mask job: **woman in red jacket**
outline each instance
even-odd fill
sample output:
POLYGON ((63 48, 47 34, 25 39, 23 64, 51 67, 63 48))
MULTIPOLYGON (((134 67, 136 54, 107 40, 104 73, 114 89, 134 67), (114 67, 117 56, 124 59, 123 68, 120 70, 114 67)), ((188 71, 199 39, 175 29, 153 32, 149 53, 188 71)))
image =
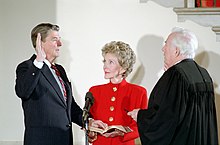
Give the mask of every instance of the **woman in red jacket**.
POLYGON ((89 91, 93 94, 94 98, 94 103, 90 110, 90 114, 92 115, 93 121, 91 121, 90 126, 102 128, 113 125, 117 125, 128 126, 133 132, 125 133, 117 129, 112 132, 103 134, 91 132, 90 135, 90 141, 95 145, 135 145, 135 139, 139 137, 137 126, 136 122, 132 118, 127 115, 127 112, 132 110, 136 108, 147 108, 148 99, 147 98, 147 93, 146 89, 140 86, 134 84, 128 83, 125 79, 132 70, 136 59, 134 52, 129 45, 123 42, 119 41, 112 41, 104 46, 102 50, 102 54, 104 58, 103 62, 104 64, 103 68, 104 72, 104 78, 110 80, 109 83, 95 86, 91 87, 89 91))

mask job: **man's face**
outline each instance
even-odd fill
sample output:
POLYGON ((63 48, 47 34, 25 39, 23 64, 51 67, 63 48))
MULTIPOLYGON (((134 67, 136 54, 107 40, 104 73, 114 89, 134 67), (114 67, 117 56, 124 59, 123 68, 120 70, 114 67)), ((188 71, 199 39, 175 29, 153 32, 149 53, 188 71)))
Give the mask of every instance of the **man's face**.
POLYGON ((175 59, 177 55, 176 56, 176 51, 177 49, 172 43, 173 38, 175 37, 175 33, 171 33, 173 34, 170 34, 165 42, 165 44, 162 49, 164 56, 164 69, 166 70, 171 67, 171 66, 175 64, 175 59))
POLYGON ((51 62, 53 62, 55 58, 56 59, 60 54, 60 46, 62 46, 62 45, 58 31, 51 31, 47 32, 49 33, 47 37, 46 36, 45 41, 42 42, 42 47, 44 50, 46 54, 46 59, 50 61, 51 62))

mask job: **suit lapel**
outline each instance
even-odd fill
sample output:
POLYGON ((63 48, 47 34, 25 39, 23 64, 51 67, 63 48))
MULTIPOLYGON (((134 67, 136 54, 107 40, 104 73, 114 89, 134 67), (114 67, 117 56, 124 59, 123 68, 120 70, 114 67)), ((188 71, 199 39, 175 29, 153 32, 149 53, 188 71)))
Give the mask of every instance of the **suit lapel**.
POLYGON ((54 89, 55 91, 58 95, 60 99, 66 107, 66 105, 67 105, 65 101, 62 93, 59 86, 52 73, 51 72, 51 71, 46 64, 44 64, 42 70, 43 75, 44 75, 47 80, 51 85, 54 89))

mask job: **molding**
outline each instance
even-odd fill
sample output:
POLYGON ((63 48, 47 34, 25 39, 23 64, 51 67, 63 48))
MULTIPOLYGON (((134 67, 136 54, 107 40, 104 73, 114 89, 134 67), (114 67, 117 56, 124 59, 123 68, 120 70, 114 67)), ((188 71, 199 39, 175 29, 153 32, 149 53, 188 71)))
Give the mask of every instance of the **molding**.
POLYGON ((174 8, 174 11, 178 14, 193 15, 219 15, 220 13, 220 8, 174 8))
POLYGON ((212 32, 213 30, 216 34, 216 41, 220 42, 220 26, 215 26, 213 27, 212 28, 212 32))
MULTIPOLYGON (((162 6, 167 7, 184 7, 184 5, 183 0, 151 0, 151 1, 152 1, 162 6)), ((148 3, 146 2, 150 1, 150 0, 139 0, 139 3, 148 3)))
POLYGON ((203 26, 208 26, 212 27, 213 26, 220 26, 220 8, 173 8, 174 12, 176 12, 178 16, 178 20, 179 22, 183 22, 187 20, 190 20, 195 22, 203 26))

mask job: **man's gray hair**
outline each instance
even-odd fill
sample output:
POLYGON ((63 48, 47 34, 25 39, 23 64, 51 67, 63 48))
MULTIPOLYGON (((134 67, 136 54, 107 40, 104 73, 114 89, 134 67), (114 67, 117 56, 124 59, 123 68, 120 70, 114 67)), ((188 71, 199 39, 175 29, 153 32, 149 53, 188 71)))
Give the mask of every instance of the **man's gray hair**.
POLYGON ((172 29, 172 33, 176 34, 175 35, 172 41, 173 45, 174 45, 180 49, 180 53, 187 57, 188 58, 194 58, 195 56, 195 52, 198 47, 198 41, 194 33, 186 29, 179 27, 175 27, 172 29))

